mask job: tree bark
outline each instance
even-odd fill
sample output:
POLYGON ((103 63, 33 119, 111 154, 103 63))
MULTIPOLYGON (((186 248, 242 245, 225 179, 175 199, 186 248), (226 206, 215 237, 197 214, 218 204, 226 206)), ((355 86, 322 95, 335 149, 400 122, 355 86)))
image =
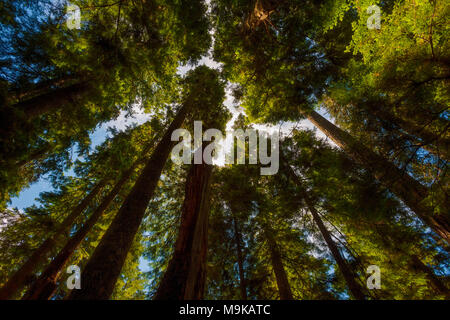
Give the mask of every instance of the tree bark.
POLYGON ((81 276, 82 282, 81 289, 72 291, 68 298, 70 300, 108 299, 111 295, 135 236, 143 219, 148 204, 153 196, 162 171, 166 163, 171 150, 177 142, 171 141, 172 132, 180 127, 185 119, 187 110, 186 107, 182 107, 156 147, 141 174, 137 180, 131 191, 124 201, 116 216, 92 255, 84 269, 81 276))
POLYGON ((36 249, 28 260, 23 264, 19 270, 14 273, 14 274, 0 291, 0 300, 12 299, 13 295, 24 287, 26 280, 32 276, 33 272, 37 267, 47 256, 57 243, 58 238, 65 232, 88 206, 91 202, 99 193, 106 183, 105 179, 98 183, 92 190, 72 211, 63 221, 52 236, 48 238, 36 249))
POLYGON ((19 89, 8 92, 8 97, 9 95, 8 101, 13 102, 16 100, 23 100, 28 98, 34 96, 40 95, 53 89, 56 87, 60 88, 64 86, 69 82, 80 80, 80 75, 65 75, 55 79, 43 81, 33 85, 30 89, 24 90, 19 89))
POLYGON ((268 228, 267 226, 265 229, 265 235, 268 242, 268 245, 271 257, 272 266, 275 274, 278 290, 279 290, 280 300, 294 300, 291 288, 288 279, 277 244, 274 239, 271 233, 271 230, 267 230, 268 228))
POLYGON ((242 245, 242 239, 238 224, 236 218, 233 218, 234 232, 234 238, 236 245, 239 272, 240 282, 241 299, 243 300, 247 300, 247 293, 245 280, 245 276, 243 264, 242 245))
POLYGON ((212 171, 212 166, 204 163, 202 164, 193 164, 190 169, 186 183, 185 196, 182 211, 181 222, 174 252, 154 298, 156 300, 196 300, 203 299, 206 276, 206 264, 208 224, 210 193, 210 182, 212 171))
POLYGON ((41 274, 39 277, 22 298, 22 300, 46 300, 50 299, 56 289, 57 285, 56 283, 62 269, 69 259, 102 215, 119 193, 123 187, 130 179, 134 171, 145 158, 145 156, 154 144, 150 144, 143 152, 143 157, 137 160, 129 169, 124 172, 119 180, 90 217, 76 233, 66 244, 63 249, 61 249, 59 253, 41 274))
POLYGON ((30 288, 22 299, 25 300, 48 300, 53 294, 56 289, 57 285, 56 283, 61 271, 64 266, 92 228, 119 193, 122 188, 130 178, 133 172, 134 168, 133 168, 126 171, 114 187, 103 200, 99 207, 94 212, 91 216, 76 233, 66 244, 63 249, 61 249, 59 253, 30 288))
POLYGON ((434 133, 427 128, 416 124, 412 121, 403 119, 394 115, 390 112, 381 109, 376 106, 370 107, 370 112, 374 114, 377 117, 394 125, 403 130, 410 135, 418 138, 422 141, 416 141, 422 144, 422 148, 437 156, 446 160, 450 160, 450 140, 445 136, 439 136, 438 134, 434 133))
POLYGON ((88 81, 83 81, 66 87, 55 89, 54 90, 20 102, 16 103, 13 108, 20 110, 25 114, 28 119, 32 119, 50 111, 59 109, 69 104, 72 104, 87 94, 92 90, 92 84, 88 81))
POLYGON ((356 281, 355 277, 353 273, 339 251, 330 234, 323 222, 315 207, 304 188, 302 183, 291 167, 284 160, 282 164, 285 169, 287 174, 293 181, 297 186, 300 195, 305 202, 308 209, 311 213, 315 222, 319 229, 340 270, 352 295, 355 299, 362 300, 366 298, 360 285, 356 281))
POLYGON ((323 222, 315 208, 308 204, 308 207, 313 217, 313 218, 326 242, 328 247, 332 254, 335 260, 338 265, 340 270, 343 275, 352 296, 356 299, 360 300, 364 300, 365 296, 360 285, 356 281, 353 273, 339 251, 336 245, 332 239, 330 234, 323 223, 323 222))
POLYGON ((395 194, 428 226, 448 243, 450 243, 450 221, 444 214, 436 215, 433 214, 433 209, 423 203, 424 199, 428 196, 428 189, 414 179, 405 172, 374 152, 370 150, 354 139, 351 135, 334 125, 316 112, 313 111, 305 115, 309 120, 340 147, 355 161, 364 167, 370 172, 383 184, 395 194))
POLYGON ((413 255, 411 258, 411 263, 413 268, 422 272, 426 275, 428 281, 431 285, 440 295, 444 295, 447 300, 449 300, 450 298, 450 291, 446 286, 434 273, 429 267, 425 265, 417 255, 413 255))

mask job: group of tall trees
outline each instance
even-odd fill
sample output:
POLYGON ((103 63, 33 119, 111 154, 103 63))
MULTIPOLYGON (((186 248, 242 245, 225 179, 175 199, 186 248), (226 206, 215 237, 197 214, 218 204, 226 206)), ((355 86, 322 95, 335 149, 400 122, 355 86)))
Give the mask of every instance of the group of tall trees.
MULTIPOLYGON (((450 8, 444 0, 415 1, 325 0, 118 0, 74 0, 81 13, 80 29, 67 26, 66 2, 50 0, 0 1, 0 299, 288 299, 450 299, 449 265, 450 227, 448 188, 450 76, 449 33, 446 23, 450 8), (179 164, 171 161, 172 133, 182 127, 192 132, 195 121, 202 121, 204 130, 214 128, 224 132, 231 115, 224 104, 227 89, 246 113, 234 118, 234 128, 251 129, 262 123, 285 129, 284 122, 311 121, 314 131, 298 126, 280 136, 279 171, 273 175, 260 175, 260 163, 217 166, 202 162, 179 164), (97 128, 125 112, 132 114, 138 105, 151 119, 122 131, 111 128, 104 142, 92 149, 90 136, 97 128), (10 200, 39 179, 48 179, 55 190, 43 190, 36 204, 21 211, 9 207, 10 200), (68 290, 66 267, 77 264, 81 270, 81 289, 68 290), (381 288, 372 289, 366 284, 368 266, 377 266, 381 273, 381 288), (375 4, 381 9, 381 28, 368 28, 368 7, 375 4), (197 63, 207 54, 220 64, 220 71, 197 63), (181 75, 179 66, 188 66, 190 70, 181 75), (318 138, 319 131, 329 139, 318 138)), ((210 140, 194 148, 190 158, 200 160, 210 140)), ((234 140, 231 148, 246 148, 234 140)))

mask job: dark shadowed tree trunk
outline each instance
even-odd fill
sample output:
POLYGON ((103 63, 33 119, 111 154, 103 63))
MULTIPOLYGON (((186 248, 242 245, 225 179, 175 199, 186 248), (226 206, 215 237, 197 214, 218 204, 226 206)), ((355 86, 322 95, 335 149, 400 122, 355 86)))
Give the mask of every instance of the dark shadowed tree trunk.
POLYGON ((448 218, 444 214, 436 215, 433 214, 433 209, 423 203, 428 194, 428 189, 407 174, 406 171, 400 169, 382 157, 370 150, 354 139, 351 135, 334 125, 316 112, 313 111, 306 115, 309 120, 340 147, 355 161, 372 173, 375 177, 395 194, 428 226, 441 237, 449 243, 450 241, 450 223, 448 218))
POLYGON ((58 278, 62 269, 74 252, 85 238, 89 232, 112 202, 119 193, 122 188, 130 178, 133 173, 135 166, 124 173, 121 178, 103 200, 102 202, 92 215, 66 244, 64 247, 43 272, 26 293, 22 299, 27 300, 48 300, 53 294, 56 289, 58 278))
POLYGON ((153 144, 150 144, 143 152, 143 157, 135 162, 132 167, 124 172, 119 180, 91 216, 68 242, 43 272, 26 293, 22 299, 25 300, 48 300, 53 294, 57 286, 57 281, 61 271, 64 266, 81 243, 109 206, 119 193, 123 187, 130 179, 135 169, 142 163, 153 144))
POLYGON ((21 267, 18 271, 17 270, 5 285, 0 291, 0 300, 11 299, 13 295, 24 287, 26 280, 31 277, 39 264, 44 261, 49 253, 56 245, 59 237, 72 226, 73 223, 88 206, 91 202, 99 193, 106 183, 106 178, 98 183, 92 190, 72 211, 63 221, 52 236, 48 238, 35 250, 31 256, 21 267))
POLYGON ((233 218, 234 234, 234 238, 236 246, 238 262, 239 274, 240 279, 240 283, 241 299, 243 300, 247 300, 247 293, 245 280, 245 276, 243 264, 242 243, 242 238, 236 218, 233 218))
POLYGON ((338 265, 341 272, 344 278, 352 296, 356 299, 360 300, 364 300, 365 296, 360 285, 357 282, 354 275, 349 266, 342 256, 339 250, 333 240, 329 232, 323 223, 323 222, 315 208, 308 203, 309 212, 310 211, 316 224, 318 227, 325 241, 335 260, 338 265))
POLYGON ((417 255, 412 255, 411 260, 411 264, 414 269, 424 273, 425 274, 428 281, 431 285, 440 295, 444 295, 447 300, 449 300, 450 298, 450 291, 446 286, 427 265, 425 265, 417 255))
POLYGON ((131 191, 124 201, 116 216, 89 260, 83 271, 81 276, 82 282, 82 288, 78 290, 73 290, 67 298, 73 300, 108 299, 111 295, 135 236, 143 219, 147 206, 153 195, 163 169, 170 153, 173 147, 177 142, 171 140, 171 136, 173 131, 180 128, 186 116, 187 108, 183 106, 178 112, 175 118, 156 147, 141 174, 137 180, 131 191))
POLYGON ((272 232, 268 226, 266 226, 264 232, 265 232, 265 236, 267 240, 271 258, 272 265, 275 275, 281 301, 282 300, 293 300, 292 292, 284 266, 282 260, 280 252, 276 242, 273 237, 272 232))
POLYGON ((365 296, 361 287, 357 282, 354 275, 346 261, 345 261, 324 224, 314 205, 309 197, 300 180, 291 167, 285 162, 283 156, 282 165, 288 176, 290 177, 297 186, 300 195, 305 202, 308 209, 311 213, 315 222, 319 229, 340 270, 352 295, 355 299, 364 300, 365 296))
POLYGON ((92 89, 92 83, 88 81, 84 81, 65 87, 55 89, 51 91, 23 101, 13 105, 13 108, 20 110, 24 113, 27 119, 31 119, 53 110, 56 110, 72 104, 89 93, 92 89))
POLYGON ((206 276, 206 264, 208 224, 210 193, 210 182, 212 171, 212 166, 207 164, 192 164, 186 181, 185 198, 182 209, 181 222, 174 252, 154 298, 156 300, 178 300, 203 299, 206 276))
POLYGON ((23 100, 35 96, 41 95, 49 91, 66 86, 70 82, 79 82, 80 75, 66 75, 56 79, 48 80, 40 82, 31 86, 25 90, 21 89, 13 90, 8 93, 8 101, 13 102, 16 100, 23 100))
POLYGON ((426 150, 441 158, 448 160, 450 159, 450 141, 446 136, 446 132, 444 132, 440 135, 429 130, 427 126, 416 125, 413 121, 400 118, 393 114, 392 112, 386 111, 374 105, 370 107, 370 112, 374 114, 375 116, 396 126, 403 130, 411 136, 420 138, 421 141, 415 141, 423 145, 421 146, 426 150))

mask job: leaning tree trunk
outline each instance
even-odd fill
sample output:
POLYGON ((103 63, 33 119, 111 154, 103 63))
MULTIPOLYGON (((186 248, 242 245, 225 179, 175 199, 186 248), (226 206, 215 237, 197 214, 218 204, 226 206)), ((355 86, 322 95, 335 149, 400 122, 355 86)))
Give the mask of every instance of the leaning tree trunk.
POLYGON ((243 300, 247 300, 247 293, 245 279, 244 269, 243 264, 242 243, 242 238, 236 218, 233 218, 234 234, 234 238, 236 245, 239 272, 240 282, 241 299, 243 300))
POLYGON ((314 205, 303 187, 302 183, 289 164, 285 162, 283 157, 282 163, 283 167, 286 171, 287 174, 293 181, 297 186, 301 197, 302 197, 312 215, 314 220, 320 231, 340 270, 352 295, 355 299, 364 300, 365 296, 361 287, 357 282, 353 273, 350 269, 348 263, 345 261, 324 224, 314 205))
POLYGON ((444 214, 434 215, 433 209, 423 203, 428 194, 428 189, 410 176, 407 173, 374 152, 370 150, 354 139, 351 135, 334 125, 316 112, 313 111, 308 114, 305 114, 308 119, 340 147, 354 160, 371 172, 375 177, 401 199, 422 221, 447 242, 450 243, 450 221, 444 214))
POLYGON ((176 142, 171 141, 172 132, 180 127, 185 119, 187 110, 186 107, 182 107, 158 144, 154 150, 153 153, 129 194, 124 201, 119 211, 90 258, 82 273, 81 277, 83 284, 81 289, 72 291, 67 299, 72 300, 108 299, 111 295, 135 236, 142 221, 148 204, 153 196, 162 171, 172 149, 176 142))
POLYGON ((8 96, 7 101, 13 104, 15 100, 24 100, 29 98, 35 96, 41 95, 55 88, 60 88, 66 85, 67 83, 79 80, 81 75, 65 75, 55 79, 40 82, 32 86, 26 90, 13 90, 8 92, 8 96))
POLYGON ((48 300, 53 295, 55 290, 56 290, 58 277, 62 269, 89 232, 97 222, 119 193, 123 187, 130 179, 135 169, 142 163, 153 144, 150 144, 143 152, 143 157, 135 162, 132 167, 125 171, 120 179, 115 185, 92 215, 66 244, 65 246, 42 273, 26 293, 22 299, 25 300, 48 300))
POLYGON ((67 105, 73 104, 73 103, 89 93, 92 89, 92 82, 87 81, 83 81, 66 87, 56 89, 50 92, 48 92, 15 104, 12 107, 23 112, 28 119, 32 119, 50 111, 59 109, 67 105))
POLYGON ((174 252, 154 298, 156 300, 196 300, 203 299, 206 276, 206 265, 207 243, 210 189, 210 182, 212 171, 212 166, 204 163, 202 164, 193 164, 190 169, 186 182, 185 195, 182 211, 181 222, 174 252))
POLYGON ((352 271, 350 269, 348 263, 344 259, 338 249, 336 245, 332 239, 330 234, 323 223, 323 222, 315 208, 309 203, 308 206, 309 210, 312 214, 313 218, 326 242, 328 247, 332 254, 335 260, 338 265, 340 270, 343 275, 349 289, 351 293, 354 298, 360 300, 364 300, 365 296, 360 285, 357 282, 352 271))
POLYGON ((26 293, 22 299, 25 300, 48 300, 53 295, 55 290, 56 290, 58 277, 61 271, 64 266, 92 228, 110 205, 122 188, 129 180, 136 166, 134 166, 125 172, 120 179, 91 216, 68 242, 64 247, 43 272, 26 293))
POLYGON ((417 255, 412 255, 411 260, 411 266, 415 269, 420 271, 424 273, 428 281, 431 285, 440 295, 444 295, 447 300, 449 300, 450 298, 450 291, 446 286, 434 273, 429 267, 425 265, 417 255))
POLYGON ((99 193, 106 183, 105 179, 98 183, 92 190, 72 211, 63 221, 52 236, 48 238, 36 249, 28 260, 23 264, 19 270, 14 273, 14 274, 0 291, 0 300, 11 299, 15 293, 23 288, 27 279, 31 277, 39 264, 44 260, 57 243, 57 239, 66 231, 88 206, 91 202, 99 193))
POLYGON ((396 126, 403 130, 411 136, 421 139, 416 142, 423 143, 422 148, 437 156, 446 160, 450 160, 450 139, 445 136, 446 132, 444 132, 444 136, 442 136, 429 130, 426 126, 421 126, 416 124, 410 120, 406 120, 396 116, 392 112, 386 111, 381 109, 376 106, 370 108, 370 112, 374 114, 375 116, 396 126))
POLYGON ((294 300, 292 293, 291 287, 289 283, 288 279, 277 244, 274 239, 272 235, 270 230, 266 226, 265 235, 268 242, 268 245, 271 257, 272 266, 275 274, 278 290, 279 290, 280 300, 294 300))

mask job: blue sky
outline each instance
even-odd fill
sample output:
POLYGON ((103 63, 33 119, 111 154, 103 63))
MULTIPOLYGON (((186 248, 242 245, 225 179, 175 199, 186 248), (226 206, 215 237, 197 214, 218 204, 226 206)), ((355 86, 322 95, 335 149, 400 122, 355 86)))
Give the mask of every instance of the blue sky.
MULTIPOLYGON (((127 126, 131 125, 132 123, 141 124, 150 119, 149 115, 144 113, 137 104, 133 109, 134 113, 132 117, 127 117, 126 112, 122 112, 118 118, 110 121, 100 126, 90 135, 92 143, 91 150, 93 150, 107 139, 108 135, 107 129, 110 127, 120 130, 125 130, 127 126)), ((21 210, 34 204, 38 205, 35 199, 38 198, 40 193, 44 191, 50 191, 54 189, 46 179, 46 177, 42 177, 40 180, 34 183, 28 188, 22 190, 18 197, 12 198, 9 207, 16 208, 21 210)), ((227 90, 227 97, 224 103, 229 109, 233 116, 227 125, 227 130, 231 128, 238 114, 244 111, 233 104, 233 99, 230 94, 229 90, 227 90)), ((298 126, 310 129, 314 127, 307 119, 296 123, 290 122, 283 123, 280 129, 285 133, 289 133, 293 128, 298 126)), ((220 64, 206 56, 199 61, 198 65, 206 65, 212 68, 220 68, 220 64)), ((178 67, 178 74, 183 75, 194 66, 187 65, 178 67)), ((259 124, 254 127, 259 130, 265 130, 269 131, 273 130, 273 126, 261 125, 259 124)), ((315 133, 321 138, 326 138, 319 130, 315 133)), ((318 112, 330 120, 322 109, 318 112)), ((72 175, 71 170, 65 174, 72 175)))

